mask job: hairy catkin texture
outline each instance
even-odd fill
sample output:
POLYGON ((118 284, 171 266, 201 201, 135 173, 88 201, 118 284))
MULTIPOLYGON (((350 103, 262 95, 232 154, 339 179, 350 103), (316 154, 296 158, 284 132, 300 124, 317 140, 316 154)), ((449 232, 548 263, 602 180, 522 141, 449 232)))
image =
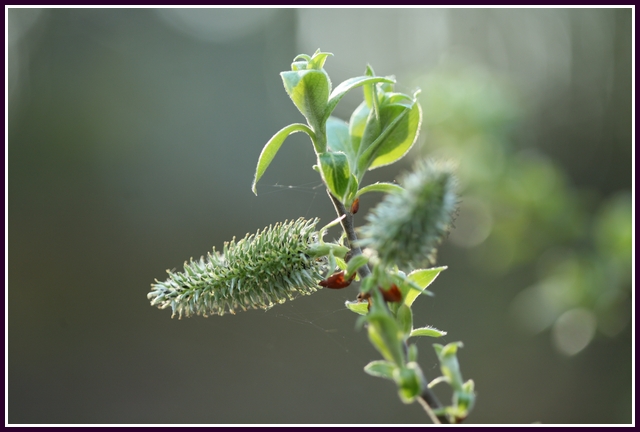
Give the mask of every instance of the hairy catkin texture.
POLYGON ((326 269, 326 259, 311 258, 307 254, 309 246, 318 242, 318 232, 314 229, 319 219, 309 220, 300 219, 276 224, 236 242, 235 238, 224 245, 223 254, 213 250, 207 257, 185 263, 183 272, 168 272, 169 278, 162 282, 156 281, 147 297, 152 304, 162 309, 170 306, 173 312, 172 317, 177 314, 179 318, 183 316, 216 314, 233 313, 238 309, 243 310, 260 308, 267 309, 287 299, 291 300, 298 294, 308 295, 319 289, 318 283, 322 278, 321 272, 326 269))
POLYGON ((412 172, 404 176, 399 182, 404 187, 404 191, 398 194, 388 194, 367 216, 367 224, 360 228, 360 245, 374 250, 384 265, 397 265, 402 269, 418 268, 434 264, 436 250, 450 226, 457 202, 455 190, 456 182, 452 173, 453 167, 449 164, 436 162, 429 160, 424 160, 417 163, 412 172))

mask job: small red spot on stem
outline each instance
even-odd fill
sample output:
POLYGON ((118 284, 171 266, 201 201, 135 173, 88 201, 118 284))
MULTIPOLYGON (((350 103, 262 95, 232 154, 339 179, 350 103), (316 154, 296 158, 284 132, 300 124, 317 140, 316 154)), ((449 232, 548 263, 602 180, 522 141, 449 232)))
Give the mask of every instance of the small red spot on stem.
POLYGON ((356 214, 358 212, 359 208, 359 198, 356 198, 353 202, 351 206, 351 212, 352 214, 356 214))

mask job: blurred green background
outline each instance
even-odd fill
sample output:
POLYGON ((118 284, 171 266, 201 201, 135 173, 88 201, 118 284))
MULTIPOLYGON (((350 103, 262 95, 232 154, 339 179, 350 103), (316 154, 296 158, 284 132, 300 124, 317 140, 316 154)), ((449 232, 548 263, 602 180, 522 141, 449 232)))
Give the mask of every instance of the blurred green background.
MULTIPOLYGON (((371 172, 365 182, 390 181, 424 154, 457 161, 462 201, 455 228, 440 251, 438 264, 450 266, 432 285, 436 298, 424 298, 413 307, 417 326, 431 325, 449 332, 442 342, 464 341, 459 357, 464 378, 476 380, 477 403, 468 423, 630 423, 632 419, 632 9, 18 9, 8 9, 9 86, 8 215, 8 423, 428 423, 419 405, 402 405, 392 383, 365 375, 363 365, 379 357, 343 303, 356 297, 356 288, 323 291, 270 309, 209 318, 170 319, 171 312, 150 307, 146 295, 153 280, 231 239, 286 219, 318 216, 325 224, 336 216, 314 170, 312 145, 301 133, 290 137, 259 184, 257 198, 249 190, 257 158, 264 143, 283 126, 303 119, 285 94, 279 75, 298 53, 333 52, 325 66, 334 83, 362 74, 368 62, 379 75, 396 74, 399 90, 408 93, 420 86, 424 118, 420 142, 400 163, 371 172)), ((429 380, 440 374, 430 339, 420 339, 420 362, 429 380)), ((357 90, 343 99, 334 114, 347 119, 363 96, 357 90)), ((365 214, 380 197, 364 196, 358 217, 365 214)), ((445 401, 451 394, 436 387, 445 401)))

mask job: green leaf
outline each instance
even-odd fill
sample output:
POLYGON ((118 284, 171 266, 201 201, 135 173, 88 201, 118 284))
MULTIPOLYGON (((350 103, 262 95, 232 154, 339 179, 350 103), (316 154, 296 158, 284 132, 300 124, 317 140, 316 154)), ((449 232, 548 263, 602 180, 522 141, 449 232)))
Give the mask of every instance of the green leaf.
POLYGON ((395 75, 391 75, 386 77, 393 81, 392 83, 380 83, 379 88, 382 93, 388 93, 393 92, 394 86, 396 80, 395 75))
MULTIPOLYGON (((367 107, 371 108, 373 105, 373 98, 375 93, 374 89, 374 85, 366 85, 363 87, 364 97, 364 101, 367 107)), ((375 73, 370 65, 367 65, 365 72, 365 75, 371 77, 375 76, 375 73)))
POLYGON ((386 361, 380 360, 376 360, 378 361, 373 361, 366 365, 364 369, 367 374, 377 377, 380 377, 393 380, 393 374, 397 367, 393 363, 386 361))
POLYGON ((418 349, 416 344, 410 344, 408 348, 408 361, 411 362, 417 362, 418 358, 418 349))
POLYGON ((353 151, 350 140, 349 131, 349 127, 347 123, 335 117, 330 116, 326 122, 327 146, 331 151, 342 152, 348 155, 348 156, 353 155, 353 151))
POLYGON ((295 105, 305 117, 312 128, 317 132, 321 130, 324 120, 324 115, 331 87, 331 83, 328 74, 323 70, 300 70, 294 71, 280 72, 285 89, 295 105))
POLYGON ((366 317, 369 324, 368 329, 369 337, 371 342, 386 360, 394 362, 397 366, 402 366, 404 362, 401 345, 403 340, 402 335, 394 319, 390 316, 382 312, 376 313, 372 312, 366 317))
POLYGON ((342 202, 350 208, 352 204, 358 189, 359 183, 357 177, 351 172, 349 179, 349 183, 342 202))
POLYGON ((333 56, 333 54, 331 53, 320 52, 319 48, 314 54, 310 60, 309 58, 309 64, 308 68, 311 69, 315 69, 319 70, 323 68, 325 62, 328 57, 329 56, 333 56))
POLYGON ((447 266, 441 266, 428 269, 418 269, 411 272, 407 277, 421 287, 426 288, 432 283, 441 272, 447 269, 447 266))
POLYGON ((463 346, 462 342, 454 342, 443 346, 439 344, 433 344, 434 349, 435 349, 440 362, 440 367, 443 374, 446 377, 447 381, 455 391, 463 391, 463 381, 456 353, 457 353, 457 349, 463 346))
POLYGON ((422 115, 421 108, 417 100, 407 112, 407 107, 402 104, 392 104, 381 107, 381 123, 384 129, 386 127, 391 130, 378 145, 375 154, 375 158, 368 167, 369 170, 390 164, 402 158, 410 149, 417 139, 418 134, 422 119, 422 115))
POLYGON ((372 192, 393 193, 397 194, 402 192, 405 189, 397 184, 384 182, 377 182, 377 183, 363 187, 357 192, 356 197, 358 197, 366 193, 372 192))
POLYGON ((456 416, 459 421, 467 417, 468 413, 470 412, 473 407, 475 402, 474 382, 473 380, 469 380, 463 384, 461 391, 455 392, 454 397, 454 401, 457 408, 459 412, 457 416, 456 416))
POLYGON ((347 156, 342 152, 326 152, 318 154, 318 159, 324 181, 331 192, 334 196, 343 202, 349 188, 350 176, 350 171, 347 156))
MULTIPOLYGON (((386 136, 391 133, 392 129, 387 129, 386 134, 378 114, 377 116, 375 108, 377 105, 377 101, 372 108, 368 110, 365 127, 362 132, 358 150, 359 154, 359 158, 360 172, 365 172, 372 161, 376 150, 381 144, 386 136)), ((374 102, 378 99, 374 98, 374 102)))
POLYGON ((311 70, 321 70, 328 56, 332 56, 332 53, 328 53, 322 52, 318 49, 311 57, 305 54, 300 54, 295 57, 292 66, 292 71, 311 70))
POLYGON ((361 267, 367 264, 369 259, 361 253, 352 257, 348 262, 345 277, 350 277, 354 273, 361 267))
POLYGON ((384 94, 384 104, 402 104, 409 108, 414 104, 414 99, 408 95, 401 93, 388 92, 384 94))
POLYGON ((356 301, 354 302, 350 301, 346 301, 345 306, 350 310, 360 315, 367 315, 368 311, 368 302, 365 301, 361 302, 356 301))
POLYGON ((411 337, 417 336, 440 337, 441 337, 447 334, 447 332, 439 330, 435 328, 427 326, 428 327, 416 328, 418 329, 413 329, 410 334, 411 337))
POLYGON ((372 274, 366 277, 361 281, 360 290, 362 293, 366 293, 371 291, 378 286, 377 283, 377 279, 373 273, 372 274))
MULTIPOLYGON (((428 291, 424 290, 418 285, 407 277, 403 272, 399 271, 396 273, 392 273, 388 274, 388 276, 392 282, 398 286, 402 294, 403 300, 409 295, 411 295, 413 299, 420 294, 433 295, 428 291)), ((412 305, 406 304, 410 307, 412 305)))
POLYGON ((411 281, 424 290, 420 291, 410 288, 412 287, 404 288, 408 291, 405 293, 403 288, 404 303, 410 307, 421 292, 425 292, 427 287, 432 283, 439 274, 439 273, 448 267, 445 266, 428 269, 420 269, 412 271, 406 278, 411 281))
POLYGON ((411 308, 406 305, 407 304, 403 304, 399 306, 396 315, 397 321, 400 329, 405 336, 406 339, 410 334, 412 334, 413 321, 411 308))
POLYGON ((315 135, 311 129, 307 125, 296 123, 285 127, 279 131, 267 142, 263 148, 259 158, 252 186, 252 190, 257 196, 256 185, 272 161, 284 141, 290 134, 298 132, 304 132, 308 134, 313 141, 315 141, 315 135))
POLYGON ((351 115, 349 123, 349 134, 351 138, 351 146, 354 152, 357 156, 361 143, 361 141, 367 122, 371 110, 364 101, 362 102, 351 115))
MULTIPOLYGON (((329 117, 326 123, 327 143, 328 148, 333 152, 341 152, 346 153, 350 169, 356 165, 356 155, 352 146, 347 123, 334 117, 329 117)), ((349 186, 344 198, 354 199, 359 184, 356 176, 352 174, 349 182, 349 186)), ((342 203, 346 203, 346 199, 342 203)))
POLYGON ((334 243, 329 242, 327 243, 322 241, 314 244, 309 245, 305 252, 309 256, 315 258, 332 255, 336 258, 343 258, 349 250, 348 248, 342 245, 334 243))
POLYGON ((332 92, 329 98, 325 114, 325 118, 329 117, 342 97, 349 91, 355 88, 365 85, 374 85, 379 82, 394 83, 395 81, 391 79, 383 77, 365 76, 351 78, 339 84, 332 92))
POLYGON ((393 372, 393 377, 398 387, 398 392, 401 399, 404 403, 412 403, 416 397, 420 395, 422 391, 423 379, 422 373, 418 365, 414 362, 409 362, 406 367, 396 368, 393 372))

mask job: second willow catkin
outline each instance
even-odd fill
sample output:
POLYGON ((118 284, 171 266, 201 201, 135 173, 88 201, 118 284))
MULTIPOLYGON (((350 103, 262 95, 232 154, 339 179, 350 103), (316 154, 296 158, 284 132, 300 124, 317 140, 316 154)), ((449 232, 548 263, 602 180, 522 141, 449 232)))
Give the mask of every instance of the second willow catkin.
POLYGON ((308 295, 319 289, 318 283, 322 278, 322 272, 326 270, 326 258, 314 258, 309 248, 318 243, 318 232, 314 229, 319 219, 307 220, 301 218, 294 221, 275 224, 242 239, 225 243, 222 254, 214 249, 207 257, 185 263, 183 272, 168 272, 170 278, 161 282, 156 280, 147 296, 151 303, 161 309, 172 307, 172 317, 177 314, 179 318, 183 316, 234 313, 238 309, 243 310, 260 308, 267 309, 288 299, 292 300, 297 294, 308 295))
POLYGON ((436 250, 450 226, 457 205, 456 182, 451 164, 437 162, 430 160, 422 160, 416 164, 413 171, 405 175, 399 182, 404 188, 402 192, 387 195, 367 216, 367 224, 360 228, 361 238, 359 242, 360 246, 371 248, 385 265, 396 265, 402 269, 417 268, 434 264, 436 250))

